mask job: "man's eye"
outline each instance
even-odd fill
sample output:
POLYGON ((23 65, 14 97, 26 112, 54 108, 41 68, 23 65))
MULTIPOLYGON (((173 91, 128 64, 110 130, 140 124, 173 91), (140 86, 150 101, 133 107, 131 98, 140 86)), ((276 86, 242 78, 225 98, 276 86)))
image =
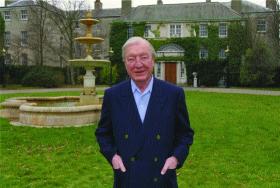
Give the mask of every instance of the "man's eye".
POLYGON ((133 63, 135 60, 135 58, 128 58, 128 62, 131 63, 133 63))
POLYGON ((148 58, 148 56, 141 56, 141 60, 147 60, 148 58))

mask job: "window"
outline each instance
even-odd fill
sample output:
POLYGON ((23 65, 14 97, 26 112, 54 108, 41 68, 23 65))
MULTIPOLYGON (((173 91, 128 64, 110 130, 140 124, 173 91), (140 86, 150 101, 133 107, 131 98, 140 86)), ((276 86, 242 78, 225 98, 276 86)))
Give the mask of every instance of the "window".
POLYGON ((208 37, 208 33, 207 24, 200 24, 199 27, 199 36, 202 37, 208 37))
POLYGON ((5 46, 9 46, 11 43, 11 35, 10 31, 6 31, 8 32, 5 32, 4 37, 4 44, 5 46))
POLYGON ((158 78, 162 77, 161 76, 161 63, 157 62, 156 76, 158 78))
POLYGON ((22 55, 21 53, 21 64, 23 65, 27 65, 28 63, 28 58, 27 54, 23 53, 22 55))
POLYGON ((147 25, 145 26, 144 37, 149 37, 149 31, 151 31, 151 25, 147 25))
POLYGON ((5 64, 11 64, 11 54, 6 54, 5 59, 5 64))
POLYGON ((95 36, 102 36, 103 34, 103 37, 105 33, 102 28, 101 24, 96 24, 93 28, 93 32, 95 36))
POLYGON ((22 46, 26 46, 27 45, 28 37, 27 31, 21 31, 21 44, 22 46))
POLYGON ((227 24, 225 23, 220 23, 219 26, 219 36, 220 38, 224 38, 227 37, 227 31, 228 33, 227 28, 227 24))
POLYGON ((130 24, 128 27, 128 31, 127 35, 129 36, 127 36, 128 38, 132 37, 134 33, 132 25, 130 24))
POLYGON ((219 52, 219 59, 225 59, 226 58, 226 54, 224 49, 221 49, 219 52))
POLYGON ((28 14, 27 10, 21 10, 21 20, 28 20, 28 14))
POLYGON ((185 69, 184 62, 180 62, 180 77, 183 78, 185 77, 185 69))
POLYGON ((170 25, 170 37, 181 37, 181 25, 179 24, 174 24, 170 25))
POLYGON ((257 32, 266 32, 266 21, 262 19, 261 20, 257 20, 257 32))
POLYGON ((10 21, 11 19, 11 12, 9 11, 4 11, 4 20, 6 21, 10 21))
POLYGON ((208 50, 204 48, 201 48, 199 52, 199 58, 202 59, 207 59, 208 57, 208 50))

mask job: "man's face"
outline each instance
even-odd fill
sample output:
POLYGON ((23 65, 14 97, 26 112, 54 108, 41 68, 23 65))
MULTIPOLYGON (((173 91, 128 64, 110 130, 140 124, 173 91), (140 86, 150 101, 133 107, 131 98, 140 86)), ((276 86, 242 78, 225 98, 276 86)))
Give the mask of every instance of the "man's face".
POLYGON ((152 75, 154 63, 154 60, 150 51, 149 48, 148 44, 142 41, 140 41, 140 42, 132 44, 128 46, 127 47, 125 51, 125 66, 128 74, 135 83, 147 83, 152 75))

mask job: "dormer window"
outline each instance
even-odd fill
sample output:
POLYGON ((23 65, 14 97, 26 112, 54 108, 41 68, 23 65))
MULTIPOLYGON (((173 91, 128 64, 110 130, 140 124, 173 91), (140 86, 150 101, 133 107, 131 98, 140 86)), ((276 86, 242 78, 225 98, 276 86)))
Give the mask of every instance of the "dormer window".
POLYGON ((170 27, 170 37, 181 37, 181 24, 171 24, 170 27))
POLYGON ((200 24, 199 27, 199 36, 202 37, 208 37, 208 31, 207 24, 200 24))
POLYGON ((228 31, 227 24, 225 23, 220 23, 219 26, 219 37, 222 38, 226 38, 228 33, 228 31))
POLYGON ((257 32, 266 32, 266 21, 264 19, 261 19, 257 20, 257 32))
POLYGON ((6 21, 10 21, 11 19, 11 12, 9 11, 4 11, 4 20, 6 21))
POLYGON ((27 10, 21 10, 21 20, 28 20, 28 14, 27 10))
POLYGON ((149 31, 151 31, 151 25, 146 25, 145 27, 144 36, 145 38, 149 37, 149 31))

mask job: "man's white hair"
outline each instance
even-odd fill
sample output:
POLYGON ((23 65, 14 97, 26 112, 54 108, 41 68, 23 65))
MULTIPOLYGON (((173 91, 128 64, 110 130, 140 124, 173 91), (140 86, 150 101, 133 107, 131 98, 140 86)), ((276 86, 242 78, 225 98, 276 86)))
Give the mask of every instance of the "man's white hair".
POLYGON ((125 61, 125 52, 126 48, 133 44, 136 44, 142 42, 146 43, 148 45, 150 53, 151 53, 153 59, 155 59, 156 55, 155 49, 154 48, 151 44, 150 42, 143 38, 142 37, 136 36, 137 37, 132 37, 128 39, 122 47, 122 56, 124 63, 125 61))

